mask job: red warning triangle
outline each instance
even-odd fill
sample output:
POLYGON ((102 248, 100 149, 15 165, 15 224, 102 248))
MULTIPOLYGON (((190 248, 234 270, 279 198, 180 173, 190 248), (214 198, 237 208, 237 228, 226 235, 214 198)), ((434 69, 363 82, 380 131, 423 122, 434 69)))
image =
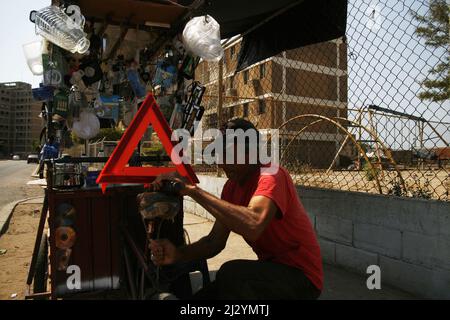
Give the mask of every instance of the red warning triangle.
POLYGON ((103 193, 106 189, 107 184, 112 183, 139 183, 146 184, 152 182, 155 177, 163 173, 167 173, 177 171, 182 176, 188 179, 192 183, 200 182, 189 164, 184 164, 180 159, 178 154, 172 156, 172 150, 175 144, 171 139, 172 132, 155 99, 153 94, 149 94, 144 101, 107 162, 97 179, 97 183, 101 185, 103 193), (152 125, 167 153, 176 167, 128 167, 126 166, 138 144, 150 124, 152 125))

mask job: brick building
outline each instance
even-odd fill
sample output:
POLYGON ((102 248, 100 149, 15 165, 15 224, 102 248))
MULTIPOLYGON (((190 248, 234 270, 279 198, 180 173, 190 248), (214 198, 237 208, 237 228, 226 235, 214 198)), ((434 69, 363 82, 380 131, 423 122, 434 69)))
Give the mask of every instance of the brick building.
POLYGON ((31 85, 23 82, 11 82, 9 83, 0 83, 0 154, 7 156, 12 153, 24 156, 34 151, 33 146, 34 141, 38 142, 42 124, 41 120, 38 116, 41 110, 41 103, 34 101, 32 97, 31 85))
MULTIPOLYGON (((222 70, 222 121, 237 116, 247 118, 261 129, 278 128, 289 119, 302 114, 317 114, 329 117, 347 117, 347 46, 341 39, 337 39, 284 52, 255 64, 235 74, 240 45, 240 41, 226 48, 222 70)), ((320 168, 328 167, 345 137, 335 125, 322 121, 305 129, 296 139, 289 153, 297 162, 320 168)), ((204 119, 205 127, 216 127, 218 123, 217 107, 219 103, 218 81, 220 70, 218 63, 209 63, 203 60, 197 68, 196 79, 207 87, 203 101, 206 109, 204 119)), ((318 119, 305 118, 291 123, 281 130, 283 148, 303 127, 318 119)), ((347 146, 341 154, 351 155, 353 148, 347 146)))

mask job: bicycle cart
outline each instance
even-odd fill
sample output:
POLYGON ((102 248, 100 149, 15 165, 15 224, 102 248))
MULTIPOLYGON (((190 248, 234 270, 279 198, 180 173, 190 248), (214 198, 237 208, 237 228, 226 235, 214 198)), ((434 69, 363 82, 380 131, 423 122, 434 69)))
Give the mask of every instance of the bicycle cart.
MULTIPOLYGON (((68 299, 91 298, 117 298, 148 299, 162 292, 171 293, 180 298, 188 297, 192 294, 188 272, 201 270, 206 284, 209 280, 206 261, 201 261, 158 269, 149 258, 147 228, 139 212, 136 197, 144 191, 144 186, 135 184, 121 184, 109 186, 104 194, 99 186, 81 187, 82 182, 76 179, 77 171, 72 168, 83 163, 105 162, 108 158, 66 158, 47 161, 47 185, 36 242, 27 283, 30 289, 33 283, 33 292, 29 291, 27 298, 63 298, 68 299), (63 165, 70 170, 65 173, 57 172, 63 165), (48 224, 48 238, 43 229, 47 218, 48 224), (58 179, 59 174, 65 174, 65 180, 58 179), (47 279, 50 285, 47 292, 47 279)), ((155 219, 154 228, 160 230, 151 237, 167 238, 177 246, 185 244, 183 220, 182 198, 179 197, 179 210, 172 221, 164 219, 155 219)), ((138 161, 160 165, 163 159, 156 157, 140 157, 138 161)))

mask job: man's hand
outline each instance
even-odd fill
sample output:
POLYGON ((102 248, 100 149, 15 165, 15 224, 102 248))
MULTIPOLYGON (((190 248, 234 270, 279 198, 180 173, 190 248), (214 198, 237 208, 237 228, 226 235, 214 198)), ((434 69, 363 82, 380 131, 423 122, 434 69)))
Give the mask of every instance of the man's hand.
POLYGON ((165 239, 159 240, 151 240, 150 242, 151 258, 154 264, 158 266, 168 265, 173 264, 179 260, 179 254, 177 249, 169 240, 165 239))
POLYGON ((179 194, 183 196, 184 195, 188 195, 190 191, 194 188, 195 188, 195 185, 191 184, 189 180, 187 178, 183 177, 177 172, 173 172, 173 173, 159 175, 153 182, 152 184, 154 192, 155 191, 160 191, 162 187, 162 181, 174 181, 179 183, 181 187, 179 194))

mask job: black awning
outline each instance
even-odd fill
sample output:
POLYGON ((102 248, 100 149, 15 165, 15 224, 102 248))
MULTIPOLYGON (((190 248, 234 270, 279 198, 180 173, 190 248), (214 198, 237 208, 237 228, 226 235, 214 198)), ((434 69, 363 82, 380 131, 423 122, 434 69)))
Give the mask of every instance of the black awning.
POLYGON ((222 39, 244 33, 237 70, 241 70, 257 62, 284 51, 345 36, 347 13, 347 0, 306 0, 302 1, 294 0, 265 0, 253 1, 231 0, 214 0, 204 7, 202 13, 209 14, 217 20, 221 26, 222 39), (267 20, 269 20, 247 34, 245 34, 248 30, 267 20), (286 6, 290 9, 283 10, 286 6))
POLYGON ((171 31, 167 33, 166 38, 172 36, 181 31, 189 12, 195 16, 208 14, 218 21, 221 27, 221 39, 229 38, 240 34, 244 34, 237 70, 241 70, 257 62, 286 50, 338 38, 345 35, 347 12, 347 0, 204 0, 180 0, 171 2, 162 0, 158 1, 154 0, 77 0, 83 12, 88 18, 94 18, 119 23, 127 21, 131 24, 142 25, 154 25, 165 24, 172 27, 171 31))
POLYGON ((197 13, 210 15, 219 22, 221 29, 221 34, 222 38, 228 38, 243 33, 248 30, 253 26, 261 22, 266 18, 275 12, 299 0, 268 0, 255 1, 235 0, 213 0, 207 2, 200 12, 197 13))

